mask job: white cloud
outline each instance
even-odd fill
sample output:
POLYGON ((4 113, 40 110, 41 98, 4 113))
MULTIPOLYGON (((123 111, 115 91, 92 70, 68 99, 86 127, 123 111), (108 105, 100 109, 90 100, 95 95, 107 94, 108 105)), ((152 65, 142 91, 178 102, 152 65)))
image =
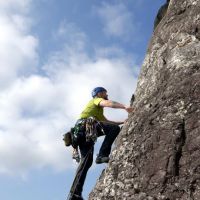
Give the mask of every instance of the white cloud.
POLYGON ((20 13, 11 12, 9 9, 9 6, 12 7, 15 5, 21 8, 26 7, 27 1, 15 1, 17 2, 9 1, 0 1, 0 10, 4 10, 2 9, 5 8, 4 12, 1 12, 0 17, 0 88, 2 89, 10 85, 15 79, 20 72, 20 74, 24 73, 25 74, 32 71, 37 64, 37 54, 36 50, 38 45, 37 39, 29 33, 30 22, 27 17, 20 13))
POLYGON ((0 144, 0 157, 3 161, 0 165, 0 172, 10 174, 14 173, 22 175, 33 168, 40 168, 50 166, 58 170, 65 169, 72 166, 66 163, 70 163, 70 157, 69 152, 66 151, 62 139, 62 135, 65 131, 64 128, 67 124, 66 120, 67 118, 62 109, 64 104, 61 99, 59 102, 59 88, 53 85, 50 79, 38 76, 32 76, 25 79, 18 79, 11 89, 0 95, 0 106, 1 110, 0 117, 0 144))
POLYGON ((104 26, 103 30, 106 35, 111 36, 119 37, 127 40, 128 39, 134 34, 135 30, 135 26, 133 23, 133 16, 129 10, 127 9, 125 5, 121 3, 119 4, 113 4, 103 3, 101 8, 96 8, 98 14, 102 20, 104 26))
POLYGON ((6 13, 10 12, 14 13, 12 12, 23 12, 23 13, 27 12, 28 7, 29 8, 31 0, 0 0, 0 9, 1 11, 6 13))
MULTIPOLYGON (((32 169, 42 169, 45 167, 50 167, 56 170, 62 170, 73 167, 71 160, 70 149, 66 149, 62 140, 62 134, 74 124, 84 106, 91 97, 90 93, 93 88, 100 85, 108 89, 110 98, 117 101, 128 104, 136 85, 136 79, 133 68, 136 67, 129 57, 121 50, 116 51, 116 48, 106 48, 96 49, 96 56, 92 57, 87 54, 86 49, 87 36, 71 24, 65 24, 59 28, 57 36, 61 37, 68 33, 69 37, 65 41, 65 45, 62 51, 52 53, 45 65, 42 67, 45 75, 34 73, 35 59, 37 55, 36 49, 37 45, 37 39, 32 36, 27 30, 23 29, 25 21, 21 20, 23 16, 17 20, 11 21, 6 18, 4 22, 0 20, 6 27, 4 35, 5 40, 1 40, 0 54, 6 67, 1 69, 4 74, 1 78, 6 77, 4 81, 10 83, 9 87, 4 87, 4 89, 0 94, 0 161, 0 173, 13 175, 14 174, 23 176, 32 169), (13 57, 9 60, 9 52, 13 57), (3 52, 3 47, 8 51, 3 52)), ((106 114, 111 120, 125 119, 128 115, 124 111, 107 109, 106 114)))
POLYGON ((54 33, 54 37, 57 39, 62 39, 62 41, 66 41, 64 42, 68 44, 69 47, 74 49, 75 48, 80 50, 84 49, 86 43, 87 37, 75 24, 71 22, 67 22, 66 19, 59 24, 58 30, 54 33))

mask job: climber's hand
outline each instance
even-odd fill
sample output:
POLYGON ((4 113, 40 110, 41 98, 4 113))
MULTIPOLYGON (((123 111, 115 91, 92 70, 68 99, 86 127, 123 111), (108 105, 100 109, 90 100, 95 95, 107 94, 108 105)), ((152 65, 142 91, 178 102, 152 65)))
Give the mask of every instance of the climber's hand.
POLYGON ((129 106, 125 106, 125 110, 129 113, 133 112, 135 110, 133 108, 129 106))

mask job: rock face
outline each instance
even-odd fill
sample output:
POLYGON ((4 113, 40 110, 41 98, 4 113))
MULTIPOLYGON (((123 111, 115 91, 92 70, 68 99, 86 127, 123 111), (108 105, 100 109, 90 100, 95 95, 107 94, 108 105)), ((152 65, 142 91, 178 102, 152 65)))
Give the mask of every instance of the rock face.
POLYGON ((200 200, 200 0, 171 0, 166 14, 155 30, 142 68, 137 87, 133 104, 136 109, 134 113, 130 115, 127 123, 123 128, 116 142, 116 145, 111 155, 111 159, 98 181, 95 187, 88 198, 91 200, 200 200))

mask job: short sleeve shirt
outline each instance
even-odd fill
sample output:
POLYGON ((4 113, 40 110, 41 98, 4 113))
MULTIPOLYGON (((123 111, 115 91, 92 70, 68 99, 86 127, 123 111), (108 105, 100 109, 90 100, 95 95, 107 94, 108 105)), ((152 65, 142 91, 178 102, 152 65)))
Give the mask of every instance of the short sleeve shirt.
POLYGON ((99 103, 103 100, 105 99, 101 98, 95 98, 91 100, 90 100, 82 112, 80 116, 81 119, 91 117, 91 116, 96 118, 97 120, 101 121, 105 121, 105 118, 103 112, 103 108, 99 106, 99 103))

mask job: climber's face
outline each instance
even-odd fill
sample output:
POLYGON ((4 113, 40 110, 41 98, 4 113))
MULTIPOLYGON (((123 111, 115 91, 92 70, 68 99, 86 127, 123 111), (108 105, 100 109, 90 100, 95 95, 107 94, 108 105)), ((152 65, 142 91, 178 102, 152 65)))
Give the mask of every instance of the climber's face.
POLYGON ((97 96, 106 100, 108 100, 108 96, 106 91, 102 91, 104 92, 99 92, 97 96))

